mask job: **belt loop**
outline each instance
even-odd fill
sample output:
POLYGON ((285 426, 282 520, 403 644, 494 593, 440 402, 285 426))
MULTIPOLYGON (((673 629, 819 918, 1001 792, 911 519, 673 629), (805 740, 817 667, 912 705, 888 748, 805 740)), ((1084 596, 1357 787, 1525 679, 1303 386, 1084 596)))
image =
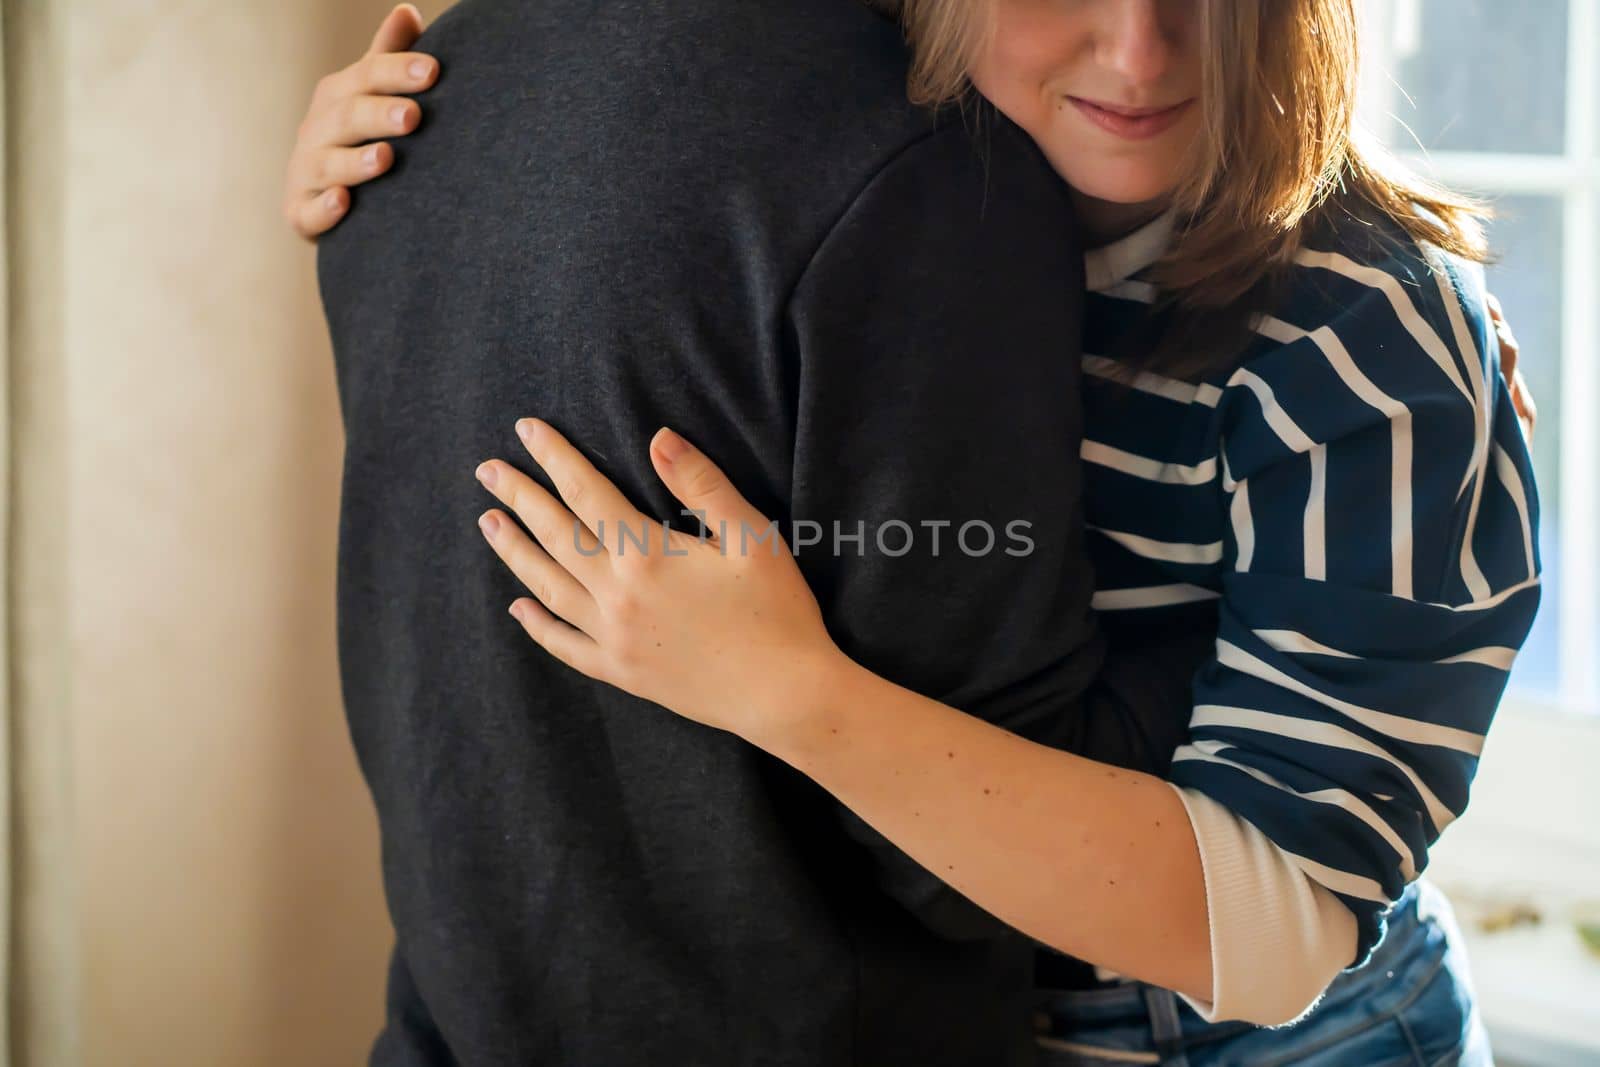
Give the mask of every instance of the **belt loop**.
POLYGON ((1159 1054, 1161 1067, 1189 1067, 1176 995, 1169 990, 1145 984, 1143 991, 1150 1020, 1155 1051, 1159 1054))

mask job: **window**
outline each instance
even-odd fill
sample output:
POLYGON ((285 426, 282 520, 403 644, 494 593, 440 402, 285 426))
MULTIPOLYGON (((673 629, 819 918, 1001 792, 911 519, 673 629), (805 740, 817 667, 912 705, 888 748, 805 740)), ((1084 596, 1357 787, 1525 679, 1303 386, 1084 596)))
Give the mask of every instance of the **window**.
POLYGON ((1497 213, 1489 232, 1498 259, 1485 273, 1522 345, 1522 367, 1541 409, 1534 452, 1542 505, 1541 552, 1545 570, 1540 616, 1512 675, 1510 692, 1487 742, 1467 816, 1447 829, 1434 851, 1428 872, 1455 900, 1470 947, 1481 1006, 1501 1062, 1544 1065, 1600 1062, 1600 1034, 1593 1022, 1593 1005, 1600 996, 1600 963, 1582 950, 1572 923, 1596 905, 1593 874, 1600 866, 1600 642, 1600 0, 1357 0, 1363 24, 1362 123, 1423 173, 1491 200, 1497 213), (1477 920, 1510 902, 1530 905, 1544 917, 1536 927, 1489 934, 1477 920))
POLYGON ((1541 409, 1534 453, 1543 510, 1541 552, 1545 570, 1541 614, 1512 675, 1512 707, 1535 705, 1600 716, 1600 399, 1600 103, 1600 0, 1361 0, 1363 51, 1362 124, 1425 173, 1491 200, 1498 212, 1489 234, 1499 258, 1487 271, 1491 291, 1498 296, 1523 349, 1523 369, 1541 409))

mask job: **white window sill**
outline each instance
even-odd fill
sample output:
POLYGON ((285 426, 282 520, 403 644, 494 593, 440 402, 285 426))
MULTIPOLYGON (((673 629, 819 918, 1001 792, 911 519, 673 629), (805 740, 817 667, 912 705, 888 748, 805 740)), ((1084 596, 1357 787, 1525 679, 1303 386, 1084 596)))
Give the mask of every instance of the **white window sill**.
POLYGON ((1480 1007, 1498 1062, 1528 1067, 1594 1067, 1600 1059, 1600 958, 1587 951, 1570 923, 1548 918, 1540 925, 1484 934, 1461 916, 1480 1007))

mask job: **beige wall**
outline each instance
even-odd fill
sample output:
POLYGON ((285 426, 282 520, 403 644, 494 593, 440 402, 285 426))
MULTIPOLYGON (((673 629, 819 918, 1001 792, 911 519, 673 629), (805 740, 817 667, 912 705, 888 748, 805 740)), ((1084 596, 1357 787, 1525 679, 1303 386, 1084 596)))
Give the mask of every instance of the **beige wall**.
POLYGON ((13 267, 28 305, 12 358, 20 368, 12 401, 20 472, 14 490, 19 601, 17 689, 35 706, 62 705, 33 749, 70 770, 59 806, 45 783, 31 793, 36 826, 58 816, 71 831, 20 845, 71 853, 18 889, 40 932, 23 939, 12 1003, 35 999, 16 1043, 18 1064, 68 1067, 80 1051, 87 1067, 270 1067, 361 1063, 381 1014, 382 967, 390 936, 378 886, 375 826, 342 721, 335 654, 334 555, 342 441, 331 366, 315 294, 312 250, 288 236, 277 198, 285 155, 315 78, 359 55, 388 4, 363 0, 25 0, 5 7, 26 58, 11 110, 33 124, 13 171, 13 267))

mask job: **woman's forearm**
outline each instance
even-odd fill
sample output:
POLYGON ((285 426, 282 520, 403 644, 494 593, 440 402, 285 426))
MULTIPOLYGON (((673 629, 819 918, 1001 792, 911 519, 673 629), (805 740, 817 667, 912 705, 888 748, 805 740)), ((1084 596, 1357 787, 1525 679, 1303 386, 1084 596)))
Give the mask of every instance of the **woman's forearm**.
MULTIPOLYGON (((661 553, 589 552, 576 532, 654 526, 555 429, 538 418, 518 423, 530 452, 584 516, 573 514, 546 489, 507 463, 484 462, 478 476, 541 538, 537 547, 500 512, 482 515, 485 534, 525 585, 541 594, 512 604, 528 634, 570 667, 709 726, 729 730, 804 772, 905 853, 1004 922, 1064 952, 1203 1000, 1212 995, 1209 921, 1203 867, 1185 803, 1167 782, 1040 745, 877 677, 845 657, 826 629, 826 617, 793 554, 737 551, 663 528, 661 553)), ((652 442, 652 458, 665 486, 710 529, 765 530, 771 525, 691 443, 662 430, 652 442)))
POLYGON ((894 684, 842 656, 805 672, 804 685, 773 684, 770 714, 754 717, 762 723, 744 737, 808 775, 905 852, 989 912, 1037 941, 1122 974, 1204 999, 1212 992, 1210 941, 1205 885, 1196 841, 1183 802, 1166 782, 1041 745, 894 684))

